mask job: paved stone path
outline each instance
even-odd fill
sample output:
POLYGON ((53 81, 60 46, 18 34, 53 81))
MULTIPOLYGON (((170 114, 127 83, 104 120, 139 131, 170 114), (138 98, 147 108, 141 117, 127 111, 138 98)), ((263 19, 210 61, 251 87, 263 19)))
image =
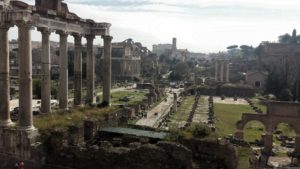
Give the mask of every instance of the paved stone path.
POLYGON ((208 116, 209 118, 208 111, 208 96, 201 96, 200 101, 195 112, 192 122, 195 123, 208 123, 208 116), (204 102, 201 100, 204 99, 204 102))
POLYGON ((239 98, 237 101, 236 100, 235 102, 233 97, 229 98, 228 97, 223 100, 221 100, 221 97, 215 97, 213 98, 214 102, 215 103, 230 104, 234 104, 245 105, 249 105, 247 101, 244 99, 239 98))
MULTIPOLYGON (((141 119, 136 123, 137 125, 153 127, 158 127, 157 124, 158 121, 165 116, 171 107, 172 107, 174 98, 173 95, 173 93, 169 93, 168 91, 167 96, 167 101, 163 101, 147 113, 147 117, 141 119)), ((172 89, 172 92, 180 93, 178 89, 172 89)))

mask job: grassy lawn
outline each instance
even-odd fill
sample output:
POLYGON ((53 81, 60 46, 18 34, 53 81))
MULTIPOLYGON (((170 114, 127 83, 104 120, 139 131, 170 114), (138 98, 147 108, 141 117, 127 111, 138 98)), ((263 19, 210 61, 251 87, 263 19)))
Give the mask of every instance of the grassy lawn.
POLYGON ((144 98, 146 98, 146 93, 142 91, 135 90, 133 91, 120 91, 112 93, 112 103, 115 104, 136 104, 141 103, 144 98), (120 101, 119 99, 123 98, 125 97, 129 98, 129 101, 125 102, 127 101, 120 101))
POLYGON ((49 135, 54 129, 59 128, 63 129, 71 125, 75 125, 80 123, 87 119, 102 120, 106 117, 104 116, 109 113, 118 110, 114 107, 102 108, 103 109, 97 108, 90 108, 86 107, 84 108, 75 108, 71 110, 62 112, 53 112, 52 114, 44 116, 35 116, 33 122, 34 120, 34 125, 39 131, 41 135, 49 135))
MULTIPOLYGON (((229 134, 234 134, 234 133, 236 129, 236 122, 241 119, 242 114, 245 113, 253 113, 253 111, 250 106, 246 105, 237 105, 223 104, 219 104, 215 103, 214 106, 215 115, 217 119, 216 124, 217 129, 216 133, 219 137, 223 137, 229 134)), ((261 137, 261 133, 264 132, 260 130, 264 128, 259 122, 253 121, 254 122, 250 122, 245 126, 244 131, 244 135, 246 140, 251 141, 262 138, 261 137)), ((249 158, 251 150, 250 148, 243 148, 239 147, 238 149, 239 155, 239 164, 238 169, 245 169, 249 168, 249 158)))
POLYGON ((193 106, 195 97, 193 96, 188 96, 184 98, 183 99, 181 106, 178 109, 176 113, 172 115, 170 119, 172 121, 168 124, 170 129, 176 129, 180 127, 182 123, 186 122, 190 113, 192 106, 193 106))
MULTIPOLYGON (((229 134, 234 134, 234 133, 236 129, 236 122, 241 119, 242 114, 245 113, 253 113, 253 111, 251 107, 247 105, 239 105, 223 104, 215 103, 214 105, 214 109, 216 120, 217 118, 216 125, 217 131, 216 131, 219 137, 223 137, 229 134)), ((247 132, 246 130, 245 133, 247 132)))

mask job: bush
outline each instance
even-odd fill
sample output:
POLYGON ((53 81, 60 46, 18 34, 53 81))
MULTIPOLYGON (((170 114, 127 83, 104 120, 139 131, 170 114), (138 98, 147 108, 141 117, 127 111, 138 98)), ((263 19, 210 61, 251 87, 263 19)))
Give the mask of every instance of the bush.
POLYGON ((39 79, 34 79, 33 82, 33 94, 35 97, 33 98, 40 99, 41 99, 41 80, 39 79))
POLYGON ((210 130, 207 125, 202 124, 198 124, 196 125, 195 125, 193 130, 192 132, 194 137, 198 138, 202 138, 210 135, 210 130))
POLYGON ((290 90, 286 88, 287 89, 283 89, 280 93, 279 98, 280 101, 292 101, 293 96, 290 90))

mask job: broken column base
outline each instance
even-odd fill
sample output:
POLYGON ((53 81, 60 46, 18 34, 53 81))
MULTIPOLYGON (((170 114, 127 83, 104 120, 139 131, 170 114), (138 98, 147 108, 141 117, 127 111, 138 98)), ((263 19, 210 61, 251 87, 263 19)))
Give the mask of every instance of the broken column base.
POLYGON ((0 153, 10 155, 19 158, 23 160, 27 160, 32 158, 32 152, 36 149, 37 143, 37 138, 39 135, 38 130, 32 130, 28 131, 12 128, 0 128, 0 153))

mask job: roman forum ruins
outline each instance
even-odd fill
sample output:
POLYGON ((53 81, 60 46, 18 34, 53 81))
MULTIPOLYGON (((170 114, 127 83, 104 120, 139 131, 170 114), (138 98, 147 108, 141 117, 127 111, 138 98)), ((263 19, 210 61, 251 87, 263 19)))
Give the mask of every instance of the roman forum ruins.
POLYGON ((34 130, 32 108, 32 60, 31 31, 35 26, 42 35, 42 83, 41 87, 42 107, 41 106, 42 113, 51 113, 50 66, 51 61, 50 54, 50 42, 49 38, 51 33, 57 33, 60 38, 60 66, 59 89, 59 109, 68 109, 68 56, 67 54, 68 46, 67 42, 68 36, 73 36, 75 41, 75 55, 74 60, 75 82, 74 106, 80 106, 82 103, 82 97, 81 93, 82 89, 82 38, 86 38, 87 42, 87 97, 86 99, 88 104, 93 103, 95 91, 94 92, 95 85, 94 81, 95 57, 93 54, 93 40, 98 36, 102 36, 104 43, 104 69, 105 73, 103 87, 103 102, 110 104, 111 72, 111 44, 112 38, 110 35, 110 28, 111 24, 107 23, 97 23, 92 20, 80 18, 75 14, 68 11, 67 5, 60 0, 55 1, 51 0, 35 0, 35 7, 20 1, 0 0, 1 7, 0 12, 1 17, 0 24, 0 80, 0 126, 6 127, 12 124, 10 117, 10 108, 9 59, 8 32, 11 27, 18 26, 19 64, 19 77, 20 81, 19 98, 19 111, 20 115, 19 124, 19 129, 25 131, 34 130))
POLYGON ((216 81, 225 82, 229 82, 229 60, 227 59, 216 59, 215 62, 215 79, 216 81), (225 80, 224 78, 225 75, 225 80))

